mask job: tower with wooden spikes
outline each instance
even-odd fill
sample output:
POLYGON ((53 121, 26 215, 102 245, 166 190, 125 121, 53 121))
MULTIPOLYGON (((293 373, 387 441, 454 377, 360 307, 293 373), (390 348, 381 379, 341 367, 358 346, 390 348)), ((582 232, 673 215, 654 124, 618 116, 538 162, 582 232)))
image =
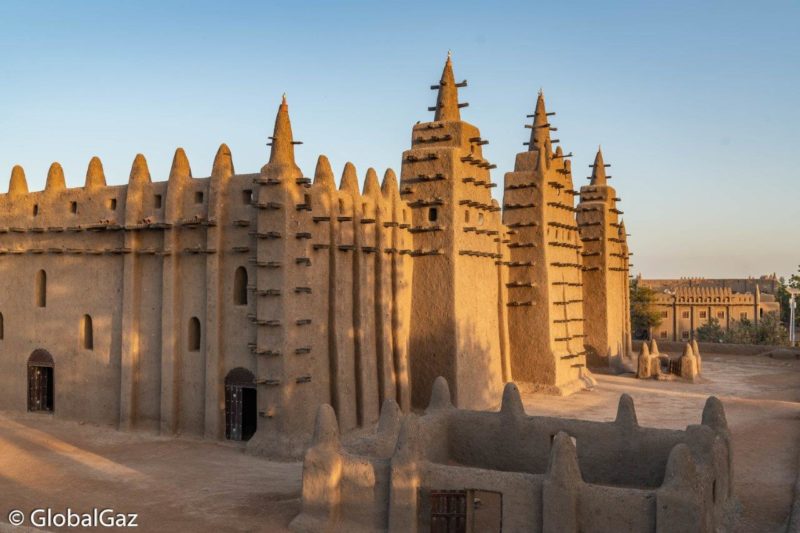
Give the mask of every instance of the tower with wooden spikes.
POLYGON ((558 141, 551 138, 551 126, 543 95, 540 90, 531 124, 525 126, 532 129, 527 151, 517 154, 514 171, 505 174, 503 221, 510 233, 507 288, 511 370, 515 380, 532 382, 546 390, 562 394, 583 388, 594 381, 585 365, 581 243, 576 222, 573 198, 577 193, 573 188, 570 162, 559 146, 554 152, 551 146, 558 141))
POLYGON ((437 91, 436 105, 428 110, 434 112, 434 121, 415 124, 412 130, 412 147, 403 153, 400 192, 411 208, 412 216, 407 222, 413 235, 413 245, 409 252, 413 258, 413 284, 411 309, 410 370, 413 405, 424 406, 435 377, 444 376, 454 387, 453 395, 458 406, 469 408, 487 407, 493 402, 504 381, 509 379, 506 348, 503 338, 505 313, 500 310, 502 267, 496 243, 503 238, 498 206, 492 203, 490 170, 496 167, 484 158, 482 147, 487 144, 476 127, 460 119, 460 110, 468 105, 458 101, 458 88, 466 86, 466 81, 456 83, 449 53, 440 81, 430 88, 437 91))
POLYGON ((584 269, 583 279, 584 299, 583 308, 585 323, 587 362, 591 367, 605 367, 609 365, 609 357, 625 357, 631 354, 630 337, 630 315, 628 305, 629 282, 628 277, 628 252, 624 226, 618 216, 623 213, 616 207, 619 200, 615 189, 607 183, 611 176, 607 175, 606 168, 610 166, 604 162, 602 151, 599 147, 594 162, 590 167, 592 171, 589 185, 581 186, 577 220, 584 249, 583 253, 584 269))
POLYGON ((298 143, 293 137, 287 101, 284 95, 276 116, 273 135, 270 139, 270 158, 255 181, 256 235, 275 237, 257 240, 255 263, 256 269, 254 293, 258 296, 252 321, 255 327, 256 381, 258 388, 258 430, 248 444, 248 448, 257 453, 275 453, 287 449, 294 440, 305 437, 308 430, 313 424, 313 416, 305 406, 331 402, 326 387, 305 387, 305 380, 312 375, 320 382, 327 383, 324 371, 326 361, 322 361, 321 347, 328 343, 323 329, 314 326, 320 319, 311 315, 315 312, 310 295, 297 291, 297 287, 309 287, 313 276, 308 240, 296 237, 310 225, 311 215, 306 192, 309 179, 304 177, 295 160, 294 148, 298 143), (291 356, 307 352, 311 357, 303 358, 291 356))

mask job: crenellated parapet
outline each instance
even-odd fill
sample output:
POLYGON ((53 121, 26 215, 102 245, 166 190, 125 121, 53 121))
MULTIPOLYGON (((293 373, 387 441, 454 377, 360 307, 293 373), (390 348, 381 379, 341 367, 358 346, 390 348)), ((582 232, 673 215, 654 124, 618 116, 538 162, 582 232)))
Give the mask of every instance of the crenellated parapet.
POLYGON ((673 532, 730 530, 737 504, 733 493, 732 448, 723 406, 715 397, 707 398, 700 423, 681 430, 646 428, 638 423, 632 397, 622 394, 614 422, 602 422, 526 415, 516 384, 507 383, 498 412, 462 410, 453 406, 447 382, 441 377, 435 381, 425 414, 398 413, 396 404, 385 403, 380 422, 373 433, 344 444, 338 435, 335 414, 327 405, 319 408, 314 438, 304 460, 302 510, 289 526, 295 531, 428 531, 432 526, 461 521, 470 531, 474 524, 502 524, 502 528, 514 531, 573 532, 589 530, 673 532), (479 499, 482 505, 467 505, 479 499))

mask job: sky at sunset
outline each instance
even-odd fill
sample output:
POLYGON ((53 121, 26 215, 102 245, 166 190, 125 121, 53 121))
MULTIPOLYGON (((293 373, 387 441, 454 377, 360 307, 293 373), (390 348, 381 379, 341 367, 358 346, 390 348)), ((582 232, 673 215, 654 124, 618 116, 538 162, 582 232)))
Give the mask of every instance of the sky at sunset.
POLYGON ((110 184, 126 184, 132 159, 139 151, 147 157, 154 180, 166 180, 175 147, 185 147, 196 177, 208 176, 218 144, 228 143, 239 173, 255 172, 268 160, 267 142, 282 92, 287 93, 301 168, 311 176, 318 154, 327 154, 337 173, 351 160, 362 178, 368 167, 399 169, 401 152, 409 147, 411 125, 433 117, 426 109, 436 101, 428 86, 437 82, 448 50, 452 50, 456 77, 470 82, 461 92, 463 119, 476 125, 490 142, 483 153, 498 166, 492 178, 500 183, 529 135, 524 126, 541 86, 564 150, 573 153, 576 186, 584 183, 599 143, 622 202, 636 271, 647 277, 726 277, 795 272, 800 264, 800 104, 800 2, 533 2, 518 2, 38 2, 2 2, 0 46, 0 191, 5 192, 12 165, 24 166, 31 190, 41 190, 51 161, 62 163, 69 186, 82 186, 89 158, 100 155, 110 184))

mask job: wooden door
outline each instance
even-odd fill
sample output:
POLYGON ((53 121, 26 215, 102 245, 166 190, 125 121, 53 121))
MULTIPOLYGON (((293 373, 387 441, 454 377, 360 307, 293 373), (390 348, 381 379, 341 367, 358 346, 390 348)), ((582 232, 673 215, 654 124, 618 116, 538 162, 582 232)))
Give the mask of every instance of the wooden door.
POLYGON ((32 365, 28 367, 28 411, 40 411, 51 412, 53 409, 53 367, 34 366, 32 365))

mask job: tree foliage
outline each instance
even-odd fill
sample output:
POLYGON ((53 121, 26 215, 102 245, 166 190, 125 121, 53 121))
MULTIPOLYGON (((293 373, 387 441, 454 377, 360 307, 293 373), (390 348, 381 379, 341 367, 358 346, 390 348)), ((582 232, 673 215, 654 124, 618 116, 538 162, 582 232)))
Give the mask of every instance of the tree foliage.
POLYGON ((771 312, 764 315, 757 324, 747 319, 732 322, 728 331, 723 330, 717 320, 713 318, 696 330, 697 340, 703 342, 720 342, 736 344, 781 345, 788 345, 788 331, 781 322, 777 313, 771 312))
POLYGON ((630 281, 630 294, 631 326, 636 338, 647 338, 651 329, 661 324, 662 320, 659 311, 655 305, 655 292, 648 287, 638 285, 638 279, 635 278, 630 281))
POLYGON ((723 342, 726 333, 720 325, 719 321, 715 318, 710 318, 708 322, 697 328, 696 333, 697 340, 700 342, 717 342, 715 343, 723 342))

